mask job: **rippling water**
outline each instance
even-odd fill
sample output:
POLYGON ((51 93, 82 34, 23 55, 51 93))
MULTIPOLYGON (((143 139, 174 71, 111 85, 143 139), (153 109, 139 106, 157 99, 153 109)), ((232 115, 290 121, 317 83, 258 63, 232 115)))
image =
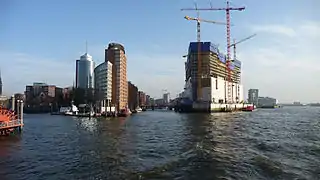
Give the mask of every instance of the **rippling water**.
POLYGON ((55 179, 174 179, 313 179, 320 179, 320 108, 285 107, 281 109, 258 110, 251 113, 245 112, 225 114, 182 114, 166 111, 152 111, 139 113, 127 118, 111 119, 79 119, 71 117, 43 115, 25 115, 25 128, 20 136, 0 137, 0 179, 55 179))

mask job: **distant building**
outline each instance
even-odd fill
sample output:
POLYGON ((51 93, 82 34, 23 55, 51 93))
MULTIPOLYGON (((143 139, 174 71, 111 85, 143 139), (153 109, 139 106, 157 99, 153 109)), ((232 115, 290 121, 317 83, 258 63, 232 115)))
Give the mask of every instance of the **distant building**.
POLYGON ((299 102, 293 102, 293 105, 301 105, 301 103, 299 102))
POLYGON ((257 106, 258 105, 259 95, 259 90, 257 89, 249 89, 248 92, 248 103, 249 103, 253 104, 257 106))
POLYGON ((94 70, 95 64, 92 58, 93 57, 86 53, 80 57, 80 60, 76 60, 76 87, 78 88, 87 89, 94 88, 94 70))
POLYGON ((139 106, 141 107, 146 106, 146 94, 144 92, 140 91, 138 91, 139 101, 139 106))
POLYGON ((258 102, 257 106, 260 107, 273 107, 277 105, 278 104, 278 100, 274 98, 268 97, 260 97, 258 98, 258 102))
POLYGON ((150 95, 146 95, 146 106, 151 106, 151 99, 150 95))
POLYGON ((164 94, 163 95, 163 103, 165 104, 169 104, 170 100, 170 93, 166 93, 164 94))
POLYGON ((164 102, 162 98, 160 99, 156 99, 155 98, 154 103, 156 106, 160 106, 164 105, 164 102))
POLYGON ((117 110, 123 109, 127 107, 128 105, 128 92, 127 71, 127 60, 125 55, 125 51, 124 47, 120 44, 116 43, 110 43, 105 51, 105 61, 109 61, 113 64, 112 69, 112 104, 115 104, 117 110))
POLYGON ((128 107, 132 110, 133 110, 137 107, 139 106, 138 88, 138 87, 133 84, 129 81, 128 84, 128 107))
POLYGON ((74 87, 66 87, 62 89, 62 98, 65 100, 72 100, 73 97, 70 96, 72 95, 71 92, 73 91, 74 87))
POLYGON ((103 107, 108 107, 111 105, 112 95, 112 66, 113 66, 111 62, 107 61, 100 64, 94 69, 94 79, 95 84, 94 89, 95 87, 95 92, 96 100, 98 100, 100 106, 103 107))
POLYGON ((35 111, 39 112, 40 111, 49 111, 52 103, 56 102, 58 97, 61 96, 63 91, 62 88, 57 87, 54 85, 48 85, 44 83, 33 83, 33 85, 28 85, 26 86, 25 95, 25 100, 26 108, 36 109, 35 111))

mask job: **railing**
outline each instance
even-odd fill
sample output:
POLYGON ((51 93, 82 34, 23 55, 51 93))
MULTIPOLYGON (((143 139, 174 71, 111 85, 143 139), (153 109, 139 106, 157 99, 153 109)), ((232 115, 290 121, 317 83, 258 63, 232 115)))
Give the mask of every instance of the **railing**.
POLYGON ((0 129, 8 128, 11 127, 15 127, 23 125, 21 124, 21 120, 19 118, 18 120, 14 120, 2 122, 0 122, 0 129))

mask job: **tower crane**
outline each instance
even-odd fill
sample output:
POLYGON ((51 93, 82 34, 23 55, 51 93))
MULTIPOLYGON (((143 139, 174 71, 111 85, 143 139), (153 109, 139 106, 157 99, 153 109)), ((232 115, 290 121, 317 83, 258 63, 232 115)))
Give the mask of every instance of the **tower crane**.
POLYGON ((233 51, 234 56, 233 60, 236 60, 236 45, 250 39, 258 34, 254 34, 252 35, 247 37, 237 42, 236 42, 234 38, 234 43, 230 45, 230 48, 233 47, 234 53, 233 51))
POLYGON ((244 7, 230 7, 230 3, 229 0, 226 0, 227 4, 228 5, 224 8, 213 8, 212 6, 209 8, 185 8, 180 10, 186 10, 207 11, 217 11, 221 10, 226 12, 226 16, 227 26, 226 30, 227 32, 227 53, 226 68, 228 75, 227 79, 228 83, 227 82, 228 89, 226 98, 225 98, 227 103, 233 103, 233 99, 231 97, 231 90, 232 86, 231 73, 230 64, 231 66, 230 53, 231 55, 230 48, 231 43, 230 40, 230 28, 231 24, 230 19, 230 11, 236 10, 237 11, 242 11, 246 8, 244 7))
MULTIPOLYGON (((197 14, 198 17, 196 18, 191 17, 187 16, 183 17, 187 20, 193 21, 192 20, 197 22, 197 42, 198 46, 197 59, 197 100, 200 100, 202 96, 201 87, 202 70, 201 53, 201 35, 200 26, 201 22, 211 23, 215 24, 226 25, 226 23, 209 20, 206 20, 199 18, 199 11, 197 14)), ((196 8, 197 10, 197 6, 196 4, 196 8)), ((185 57, 187 56, 182 56, 185 57)))

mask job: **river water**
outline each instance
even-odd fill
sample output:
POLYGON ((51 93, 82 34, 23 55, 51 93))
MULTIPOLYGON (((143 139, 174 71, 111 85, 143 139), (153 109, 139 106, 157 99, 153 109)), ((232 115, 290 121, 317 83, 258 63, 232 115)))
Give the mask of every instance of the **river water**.
POLYGON ((203 114, 181 114, 170 111, 152 111, 142 112, 126 118, 110 119, 93 119, 43 115, 25 115, 25 126, 21 135, 0 138, 0 180, 29 179, 33 180, 40 179, 50 180, 71 179, 174 179, 198 179, 202 180, 209 179, 320 179, 320 108, 314 107, 286 107, 278 109, 266 109, 249 112, 203 114))

